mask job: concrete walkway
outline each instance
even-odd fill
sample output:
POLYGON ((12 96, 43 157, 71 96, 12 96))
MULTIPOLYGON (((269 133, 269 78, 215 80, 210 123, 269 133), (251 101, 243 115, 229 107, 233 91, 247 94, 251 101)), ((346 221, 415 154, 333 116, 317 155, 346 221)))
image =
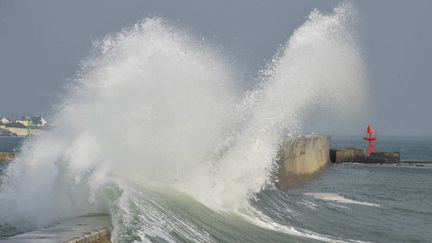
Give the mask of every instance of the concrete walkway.
POLYGON ((90 214, 87 215, 68 220, 63 221, 53 226, 30 232, 17 235, 7 239, 0 240, 0 243, 28 243, 32 242, 39 243, 57 243, 61 242, 74 243, 106 243, 111 242, 110 239, 112 227, 109 215, 101 214, 90 214))

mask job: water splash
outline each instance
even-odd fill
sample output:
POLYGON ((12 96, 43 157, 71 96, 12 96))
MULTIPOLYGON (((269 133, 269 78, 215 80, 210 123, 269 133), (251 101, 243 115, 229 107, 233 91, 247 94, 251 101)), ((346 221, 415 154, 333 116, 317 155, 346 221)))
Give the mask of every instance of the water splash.
MULTIPOLYGON (((195 40, 187 33, 160 19, 147 19, 118 34, 107 37, 96 44, 95 53, 85 61, 75 81, 70 85, 68 94, 53 117, 56 127, 24 147, 21 155, 9 166, 5 183, 0 193, 0 224, 8 223, 24 229, 48 224, 61 218, 97 211, 128 213, 130 194, 125 193, 125 184, 131 184, 161 192, 173 190, 184 193, 207 207, 220 212, 248 212, 249 201, 254 195, 273 182, 271 175, 275 168, 274 162, 281 139, 300 134, 305 115, 308 111, 317 107, 340 110, 355 109, 363 98, 363 67, 356 41, 350 28, 352 7, 343 4, 328 16, 314 10, 305 24, 296 30, 290 39, 261 73, 259 83, 255 89, 242 94, 234 88, 236 80, 235 72, 210 46, 195 40), (116 193, 108 189, 115 185, 116 193)), ((143 226, 140 234, 144 237, 150 228, 143 226)), ((164 230, 151 228, 152 235, 164 230)), ((146 205, 139 205, 140 210, 146 210, 146 205)))

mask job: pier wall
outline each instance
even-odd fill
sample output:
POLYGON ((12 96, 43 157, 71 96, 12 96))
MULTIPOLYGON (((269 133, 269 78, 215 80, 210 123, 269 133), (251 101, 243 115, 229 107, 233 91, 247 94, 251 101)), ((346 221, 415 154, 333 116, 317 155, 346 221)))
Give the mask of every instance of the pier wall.
POLYGON ((378 164, 376 163, 383 164, 397 164, 402 162, 400 156, 400 152, 372 152, 368 157, 363 149, 353 148, 340 148, 336 149, 331 149, 330 152, 331 162, 335 163, 354 162, 359 163, 378 164))
POLYGON ((278 176, 277 187, 282 190, 286 190, 291 187, 308 180, 319 174, 324 169, 327 167, 330 161, 330 136, 307 136, 286 141, 282 146, 280 151, 280 155, 278 176))
POLYGON ((36 242, 43 243, 61 243, 59 242, 68 243, 111 243, 111 235, 112 227, 110 217, 104 214, 89 214, 72 219, 62 221, 50 227, 43 228, 38 230, 17 235, 0 241, 0 243, 32 243, 36 242))
POLYGON ((366 154, 364 149, 356 148, 343 148, 339 149, 332 149, 330 150, 330 154, 331 162, 336 163, 351 162, 355 162, 364 161, 366 154))

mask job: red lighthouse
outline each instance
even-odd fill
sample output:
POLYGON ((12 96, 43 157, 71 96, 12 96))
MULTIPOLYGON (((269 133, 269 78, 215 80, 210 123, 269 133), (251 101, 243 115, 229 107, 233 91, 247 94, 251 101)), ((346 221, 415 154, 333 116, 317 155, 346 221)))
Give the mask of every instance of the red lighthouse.
POLYGON ((374 143, 372 143, 376 140, 378 140, 378 138, 372 126, 368 125, 367 130, 367 134, 362 138, 367 141, 368 141, 369 145, 368 144, 368 149, 367 151, 369 157, 370 155, 370 153, 373 152, 378 152, 378 151, 374 143))

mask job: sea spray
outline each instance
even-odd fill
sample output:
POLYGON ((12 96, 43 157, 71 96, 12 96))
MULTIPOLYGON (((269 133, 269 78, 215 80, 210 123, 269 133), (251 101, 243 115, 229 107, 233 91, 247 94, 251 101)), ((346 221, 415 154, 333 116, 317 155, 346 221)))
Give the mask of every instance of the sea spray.
POLYGON ((230 86, 234 81, 229 68, 214 51, 197 43, 185 33, 170 26, 160 19, 148 19, 116 35, 108 37, 97 44, 97 53, 83 63, 84 67, 54 118, 55 128, 26 146, 21 154, 9 168, 8 181, 2 188, 1 220, 11 223, 15 220, 29 220, 43 224, 73 214, 83 213, 80 206, 76 212, 71 212, 77 203, 81 204, 80 196, 96 198, 96 202, 104 199, 88 195, 104 185, 106 177, 115 176, 141 184, 148 182, 171 186, 185 179, 206 176, 209 169, 208 158, 224 134, 223 130, 235 104, 234 91, 230 86), (69 194, 84 190, 84 194, 69 194), (17 199, 21 207, 15 207, 17 199))
MULTIPOLYGON (((336 8, 334 14, 326 15, 314 9, 305 24, 296 30, 290 39, 279 51, 263 71, 258 87, 245 95, 242 105, 242 115, 247 117, 223 157, 217 162, 215 175, 216 181, 209 198, 204 198, 206 205, 214 205, 215 201, 220 204, 219 208, 228 209, 234 211, 247 207, 247 200, 267 186, 272 184, 271 175, 275 168, 275 160, 281 140, 286 138, 301 135, 303 124, 308 122, 303 119, 309 112, 318 109, 322 109, 328 112, 338 112, 342 111, 347 114, 359 113, 363 109, 365 86, 363 64, 351 24, 354 20, 351 15, 354 11, 351 5, 345 4, 336 8)), ((192 195, 197 191, 193 191, 188 193, 192 195)))
POLYGON ((342 4, 329 16, 314 10, 305 24, 296 30, 288 42, 284 45, 261 73, 256 88, 243 94, 234 88, 237 81, 235 72, 217 52, 203 42, 197 41, 186 32, 160 19, 147 19, 115 35, 109 36, 96 43, 94 54, 85 61, 74 82, 69 85, 69 92, 53 117, 56 127, 23 147, 23 152, 9 167, 0 194, 0 224, 10 224, 24 230, 49 224, 63 218, 98 211, 110 213, 113 217, 115 239, 139 240, 159 238, 174 242, 176 238, 199 241, 213 241, 210 230, 200 229, 191 217, 181 218, 179 209, 173 208, 172 204, 180 206, 183 193, 197 211, 230 214, 248 214, 252 211, 249 201, 262 189, 273 184, 272 178, 278 147, 283 138, 301 135, 305 114, 317 107, 339 111, 357 108, 362 102, 364 85, 362 60, 350 25, 352 6, 342 4))

